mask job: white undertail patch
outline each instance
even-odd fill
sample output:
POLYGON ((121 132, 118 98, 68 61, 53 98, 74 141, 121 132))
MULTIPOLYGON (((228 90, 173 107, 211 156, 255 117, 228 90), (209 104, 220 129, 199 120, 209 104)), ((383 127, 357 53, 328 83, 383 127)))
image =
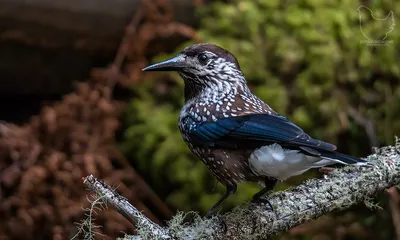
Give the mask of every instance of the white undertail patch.
POLYGON ((340 161, 335 159, 329 159, 317 157, 309 156, 305 155, 298 150, 283 149, 279 144, 274 143, 274 144, 262 147, 254 151, 249 158, 249 165, 251 169, 256 175, 261 176, 266 176, 273 177, 279 180, 284 180, 289 178, 293 176, 299 175, 312 168, 317 168, 338 163, 344 163, 340 161))

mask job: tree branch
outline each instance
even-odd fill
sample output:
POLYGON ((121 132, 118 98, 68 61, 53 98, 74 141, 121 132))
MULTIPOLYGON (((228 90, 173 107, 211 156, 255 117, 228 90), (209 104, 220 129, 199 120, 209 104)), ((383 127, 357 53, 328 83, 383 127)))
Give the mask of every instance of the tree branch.
MULTIPOLYGON (((207 219, 197 216, 191 224, 183 223, 183 214, 178 214, 169 222, 168 227, 161 227, 152 222, 141 213, 113 191, 109 195, 108 202, 118 209, 125 209, 125 205, 130 205, 125 212, 137 224, 138 236, 128 236, 127 239, 235 239, 265 239, 280 232, 285 231, 308 220, 317 218, 322 215, 331 212, 346 209, 357 203, 363 202, 371 208, 370 198, 378 192, 400 183, 400 140, 396 138, 396 145, 377 149, 375 154, 370 155, 367 160, 374 163, 375 167, 366 167, 360 168, 349 166, 338 169, 320 179, 311 179, 300 185, 281 192, 272 193, 268 198, 274 208, 273 212, 269 209, 267 204, 251 204, 240 206, 229 212, 207 219)), ((95 185, 97 181, 92 175, 85 179, 86 185, 94 191, 104 193, 109 187, 103 183, 95 185)))
POLYGON ((114 190, 109 186, 105 184, 102 180, 97 179, 92 175, 85 177, 83 184, 84 183, 91 191, 95 192, 104 199, 104 201, 110 204, 116 208, 120 213, 132 223, 136 225, 140 228, 146 229, 149 234, 148 237, 155 236, 153 237, 163 238, 168 237, 166 234, 166 229, 162 228, 157 224, 153 222, 128 202, 126 198, 120 195, 114 190))

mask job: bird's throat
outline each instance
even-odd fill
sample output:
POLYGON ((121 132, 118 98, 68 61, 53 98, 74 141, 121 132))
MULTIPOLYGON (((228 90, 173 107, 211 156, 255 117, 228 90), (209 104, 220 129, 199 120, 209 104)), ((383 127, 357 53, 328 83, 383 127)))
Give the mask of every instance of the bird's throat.
POLYGON ((204 86, 200 85, 201 84, 196 84, 192 82, 188 83, 187 84, 185 80, 185 85, 184 92, 185 102, 186 102, 199 96, 204 89, 204 86))

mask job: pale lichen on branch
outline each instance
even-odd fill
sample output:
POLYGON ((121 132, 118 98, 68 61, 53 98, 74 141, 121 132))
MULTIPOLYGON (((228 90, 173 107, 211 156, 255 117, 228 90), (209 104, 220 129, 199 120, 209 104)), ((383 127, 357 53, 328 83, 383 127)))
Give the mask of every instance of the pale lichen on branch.
MULTIPOLYGON (((375 153, 367 157, 368 161, 374 163, 374 167, 364 167, 360 168, 349 166, 340 168, 318 179, 311 179, 300 185, 281 192, 272 193, 268 198, 274 208, 273 212, 266 204, 250 204, 237 207, 229 212, 207 219, 196 216, 191 224, 184 223, 182 214, 177 214, 174 219, 169 222, 168 227, 162 227, 152 222, 134 207, 130 205, 129 210, 124 210, 124 206, 129 203, 111 189, 106 201, 129 215, 128 219, 133 220, 138 230, 138 236, 125 236, 126 239, 243 239, 263 239, 296 226, 308 220, 317 218, 322 215, 331 212, 345 209, 359 202, 369 203, 371 198, 378 192, 400 183, 400 140, 396 138, 396 145, 376 149, 375 153)), ((110 189, 107 185, 91 176, 85 179, 85 183, 92 191, 105 193, 103 188, 110 189)))
POLYGON ((106 184, 102 180, 96 179, 92 174, 84 179, 84 183, 90 190, 94 192, 102 198, 104 202, 108 203, 115 207, 119 212, 131 222, 136 225, 138 229, 147 229, 148 237, 159 237, 165 236, 166 230, 155 223, 148 218, 141 212, 128 202, 126 198, 120 195, 113 189, 106 184))

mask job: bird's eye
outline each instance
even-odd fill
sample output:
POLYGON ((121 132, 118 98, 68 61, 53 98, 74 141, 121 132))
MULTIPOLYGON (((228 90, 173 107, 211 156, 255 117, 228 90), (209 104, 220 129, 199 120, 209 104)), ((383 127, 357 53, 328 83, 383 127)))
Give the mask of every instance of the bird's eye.
POLYGON ((204 64, 207 63, 208 58, 207 55, 203 54, 201 54, 198 56, 198 60, 199 58, 200 63, 204 64))

